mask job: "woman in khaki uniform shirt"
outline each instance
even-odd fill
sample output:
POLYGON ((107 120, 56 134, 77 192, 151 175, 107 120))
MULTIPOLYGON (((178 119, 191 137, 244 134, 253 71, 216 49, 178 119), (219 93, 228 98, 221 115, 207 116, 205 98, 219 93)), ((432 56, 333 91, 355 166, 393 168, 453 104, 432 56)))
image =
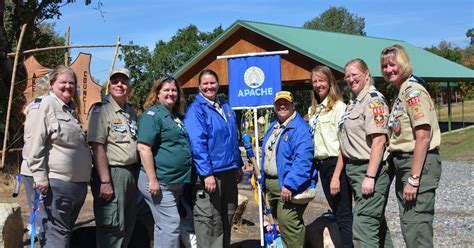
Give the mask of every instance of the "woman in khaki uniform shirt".
POLYGON ((37 115, 27 115, 27 123, 29 118, 36 118, 36 127, 31 133, 31 145, 26 160, 27 165, 32 173, 35 189, 45 196, 44 203, 47 216, 46 230, 44 242, 44 247, 69 247, 69 242, 74 224, 79 214, 87 193, 87 184, 89 180, 91 168, 91 155, 88 148, 83 130, 76 111, 76 102, 72 99, 77 98, 76 91, 76 77, 74 72, 71 68, 64 66, 58 66, 51 75, 51 91, 44 97, 40 103, 31 107, 29 112, 37 111, 37 115))
POLYGON ((385 80, 395 85, 399 92, 393 105, 388 124, 391 131, 388 150, 390 154, 389 161, 396 171, 396 191, 399 208, 401 229, 407 247, 433 247, 433 225, 435 197, 441 174, 441 162, 438 150, 441 138, 434 105, 428 92, 412 75, 412 69, 408 55, 403 47, 398 44, 384 49, 381 54, 380 61, 382 73, 385 80))
POLYGON ((390 185, 390 179, 383 166, 385 147, 388 130, 386 125, 388 117, 388 109, 383 96, 373 85, 373 81, 366 63, 360 59, 353 59, 345 65, 345 80, 355 97, 348 106, 340 124, 339 140, 340 140, 342 153, 346 159, 346 174, 352 187, 355 203, 355 211, 353 219, 353 241, 355 247, 393 247, 384 214, 390 185))

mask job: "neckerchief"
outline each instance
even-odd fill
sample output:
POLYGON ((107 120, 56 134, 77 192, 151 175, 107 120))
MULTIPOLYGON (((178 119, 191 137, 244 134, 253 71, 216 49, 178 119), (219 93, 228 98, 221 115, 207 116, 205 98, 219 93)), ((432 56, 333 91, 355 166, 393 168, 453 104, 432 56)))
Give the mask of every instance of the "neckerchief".
POLYGON ((314 115, 312 115, 309 121, 310 125, 310 131, 312 135, 314 135, 316 128, 317 120, 320 114, 325 107, 323 104, 319 104, 319 105, 314 115))
POLYGON ((346 120, 347 120, 353 109, 358 102, 358 100, 350 100, 345 112, 343 116, 339 122, 338 123, 338 128, 341 129, 346 120))

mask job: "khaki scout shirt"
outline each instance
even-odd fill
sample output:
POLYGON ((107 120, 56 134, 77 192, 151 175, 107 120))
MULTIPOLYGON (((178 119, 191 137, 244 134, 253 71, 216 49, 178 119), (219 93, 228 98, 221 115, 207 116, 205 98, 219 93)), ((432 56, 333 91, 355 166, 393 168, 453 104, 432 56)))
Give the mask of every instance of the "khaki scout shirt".
POLYGON ((430 125, 431 129, 430 133, 431 141, 430 139, 429 151, 440 147, 441 138, 439 126, 434 105, 429 94, 423 86, 418 83, 413 79, 409 79, 402 84, 397 98, 393 106, 390 116, 389 126, 391 131, 390 134, 388 152, 413 152, 415 148, 415 127, 425 124, 430 125))
POLYGON ((32 133, 35 128, 38 114, 38 109, 44 96, 40 96, 35 99, 25 107, 24 113, 26 117, 24 124, 24 137, 23 135, 24 145, 22 151, 22 155, 23 159, 22 161, 20 173, 26 176, 32 176, 32 173, 29 167, 28 167, 26 158, 28 157, 31 147, 31 141, 32 133))
MULTIPOLYGON (((89 182, 92 161, 90 151, 87 145, 84 132, 79 121, 77 114, 72 113, 69 109, 74 109, 75 105, 72 101, 69 107, 63 102, 53 93, 49 93, 49 95, 45 96, 40 104, 31 107, 30 111, 38 111, 35 117, 28 115, 26 119, 35 118, 35 124, 31 133, 31 144, 29 153, 27 157, 27 163, 32 172, 33 176, 35 182, 46 181, 50 178, 58 179, 71 182, 89 182)), ((30 119, 25 122, 30 122, 30 119)))
POLYGON ((341 145, 341 150, 344 156, 353 160, 369 160, 371 151, 372 140, 370 136, 372 134, 387 134, 388 132, 387 126, 389 110, 382 94, 376 90, 372 85, 362 90, 356 99, 356 101, 351 113, 343 125, 339 134, 339 138, 341 145))
POLYGON ((272 131, 272 134, 265 145, 265 159, 264 164, 265 162, 264 170, 266 175, 275 176, 279 175, 278 174, 276 161, 276 157, 277 147, 278 143, 284 128, 279 128, 282 126, 288 126, 288 125, 296 116, 296 111, 282 124, 277 123, 274 127, 272 131))
MULTIPOLYGON (((339 155, 339 151, 340 145, 337 134, 338 130, 338 123, 344 114, 346 108, 346 104, 339 100, 335 103, 332 109, 328 113, 326 110, 328 99, 327 96, 321 103, 324 107, 317 119, 315 130, 313 137, 314 147, 314 158, 319 159, 325 159, 331 157, 336 157, 339 155)), ((311 106, 310 108, 307 113, 311 113, 311 106)), ((310 114, 310 121, 312 117, 310 114)))
POLYGON ((136 131, 137 121, 137 117, 129 103, 125 105, 125 110, 122 109, 110 95, 109 97, 100 104, 96 104, 89 115, 88 128, 88 142, 96 142, 104 145, 109 165, 116 166, 124 166, 134 164, 138 162, 136 135, 134 138, 130 129, 131 125, 136 131), (130 125, 126 122, 131 121, 130 125))

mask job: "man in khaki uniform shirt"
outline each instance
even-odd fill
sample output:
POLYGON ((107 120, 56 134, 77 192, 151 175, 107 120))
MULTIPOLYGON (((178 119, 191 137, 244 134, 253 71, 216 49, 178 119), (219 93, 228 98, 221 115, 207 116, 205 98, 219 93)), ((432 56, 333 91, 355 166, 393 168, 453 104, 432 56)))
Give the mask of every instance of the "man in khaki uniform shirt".
POLYGON ((432 223, 434 216, 435 192, 439 184, 441 173, 441 162, 438 151, 441 138, 439 127, 434 106, 429 94, 423 86, 418 83, 415 78, 411 78, 401 85, 398 97, 395 102, 389 120, 389 125, 391 129, 390 142, 388 149, 390 153, 390 160, 397 172, 396 175, 397 179, 396 188, 401 224, 401 228, 408 247, 417 247, 421 244, 429 245, 433 243, 432 237, 433 233, 432 223), (430 140, 428 149, 423 168, 421 174, 415 175, 413 173, 412 163, 414 159, 413 153, 415 149, 415 128, 423 125, 430 125, 430 140), (410 180, 418 180, 420 185, 415 185, 418 189, 415 201, 405 202, 403 196, 404 186, 409 184, 410 180))
POLYGON ((129 71, 123 67, 112 72, 108 86, 109 94, 101 103, 94 106, 89 115, 88 143, 92 146, 94 157, 94 169, 92 175, 92 190, 94 198, 94 211, 97 228, 97 247, 128 247, 136 219, 136 172, 138 159, 136 145, 137 118, 131 106, 126 102, 131 89, 129 71))

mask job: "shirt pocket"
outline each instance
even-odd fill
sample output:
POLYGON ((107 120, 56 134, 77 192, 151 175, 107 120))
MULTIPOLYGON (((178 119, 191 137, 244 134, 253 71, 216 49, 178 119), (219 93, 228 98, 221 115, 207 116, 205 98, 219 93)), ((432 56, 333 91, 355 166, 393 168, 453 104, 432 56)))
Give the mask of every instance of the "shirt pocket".
POLYGON ((57 139, 61 142, 65 143, 69 146, 76 147, 86 144, 84 136, 79 124, 76 120, 66 113, 62 112, 56 112, 57 126, 57 139))
POLYGON ((110 126, 110 137, 113 142, 118 143, 129 143, 130 141, 130 139, 128 137, 128 133, 127 129, 126 124, 113 124, 113 122, 110 126))

